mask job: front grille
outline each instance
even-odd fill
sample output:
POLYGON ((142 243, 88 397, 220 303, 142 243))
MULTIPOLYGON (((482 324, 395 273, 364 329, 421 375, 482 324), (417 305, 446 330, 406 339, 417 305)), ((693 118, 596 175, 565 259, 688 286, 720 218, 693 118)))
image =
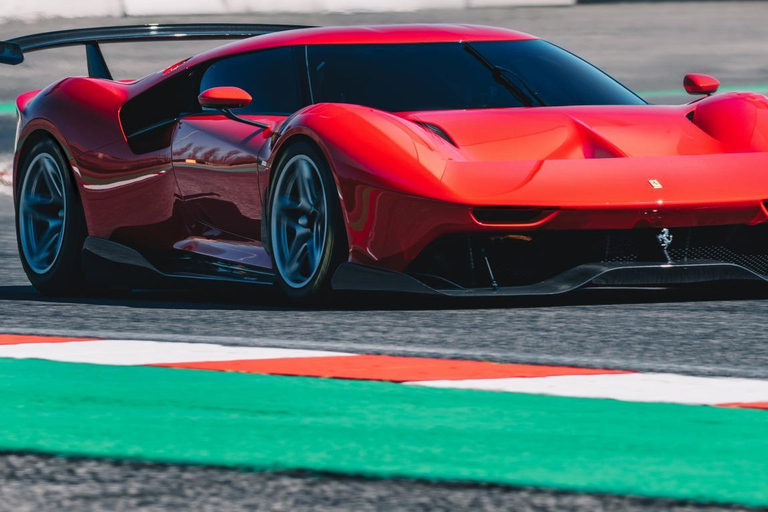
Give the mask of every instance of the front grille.
MULTIPOLYGON (((636 229, 631 230, 553 231, 483 235, 453 235, 437 240, 428 246, 410 266, 408 272, 431 285, 439 287, 455 284, 464 287, 485 287, 490 285, 489 263, 497 283, 501 286, 516 286, 537 283, 580 265, 590 263, 667 262, 666 257, 658 239, 661 229, 636 229)), ((680 262, 708 260, 738 264, 758 274, 768 277, 768 225, 746 226, 738 225, 670 229, 673 240, 668 252, 673 262, 680 262)))

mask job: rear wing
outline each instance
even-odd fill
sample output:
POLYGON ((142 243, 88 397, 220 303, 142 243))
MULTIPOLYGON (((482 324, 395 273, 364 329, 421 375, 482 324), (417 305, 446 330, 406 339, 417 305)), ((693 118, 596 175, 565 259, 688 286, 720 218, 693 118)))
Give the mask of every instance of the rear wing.
POLYGON ((306 26, 292 25, 243 24, 217 23, 215 24, 161 24, 133 25, 65 30, 29 35, 0 42, 0 64, 18 65, 24 61, 24 55, 29 52, 69 46, 85 45, 89 76, 95 78, 113 79, 99 46, 100 43, 195 40, 239 39, 283 31, 310 28, 306 26))

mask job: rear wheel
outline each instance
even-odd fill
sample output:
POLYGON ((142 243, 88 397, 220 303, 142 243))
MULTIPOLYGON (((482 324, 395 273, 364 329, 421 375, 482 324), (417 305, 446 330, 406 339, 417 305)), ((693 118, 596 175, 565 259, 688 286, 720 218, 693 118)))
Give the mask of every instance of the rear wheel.
POLYGON ((37 143, 24 160, 21 167, 17 192, 16 217, 17 239, 20 257, 25 271, 30 281, 37 290, 46 294, 70 294, 82 291, 85 285, 80 262, 83 243, 87 233, 83 213, 67 160, 59 146, 53 140, 47 139, 37 143))
POLYGON ((332 275, 336 268, 347 257, 348 245, 340 204, 329 166, 316 146, 307 142, 299 142, 288 149, 280 160, 275 174, 269 212, 269 237, 273 262, 280 287, 289 298, 302 302, 316 302, 329 294, 332 275))

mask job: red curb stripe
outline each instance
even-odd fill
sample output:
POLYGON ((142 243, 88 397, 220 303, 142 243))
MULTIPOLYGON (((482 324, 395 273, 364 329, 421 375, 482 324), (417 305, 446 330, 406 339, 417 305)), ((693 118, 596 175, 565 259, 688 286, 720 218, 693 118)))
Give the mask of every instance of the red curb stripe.
POLYGON ((768 410, 768 402, 751 402, 753 403, 746 402, 748 403, 738 403, 718 404, 717 407, 736 408, 746 408, 753 409, 768 410))
POLYGON ((77 338, 70 338, 47 336, 38 336, 18 335, 0 334, 0 345, 13 345, 22 344, 45 343, 59 343, 68 342, 91 341, 96 341, 95 339, 77 338))
POLYGON ((267 360, 247 360, 177 363, 150 365, 176 368, 296 376, 399 382, 441 380, 458 380, 504 378, 519 378, 576 375, 620 374, 633 372, 614 370, 516 364, 503 364, 487 362, 371 355, 357 356, 273 359, 267 360))

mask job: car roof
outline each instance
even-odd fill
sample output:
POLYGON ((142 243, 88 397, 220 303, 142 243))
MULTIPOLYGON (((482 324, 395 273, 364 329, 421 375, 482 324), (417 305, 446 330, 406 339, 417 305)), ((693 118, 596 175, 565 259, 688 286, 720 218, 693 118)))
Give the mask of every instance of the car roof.
POLYGON ((453 24, 401 24, 340 27, 323 27, 291 30, 253 37, 225 45, 201 54, 190 60, 188 66, 209 60, 246 52, 275 47, 299 45, 354 44, 395 44, 476 41, 508 41, 537 39, 536 37, 525 33, 494 27, 475 25, 453 24))

